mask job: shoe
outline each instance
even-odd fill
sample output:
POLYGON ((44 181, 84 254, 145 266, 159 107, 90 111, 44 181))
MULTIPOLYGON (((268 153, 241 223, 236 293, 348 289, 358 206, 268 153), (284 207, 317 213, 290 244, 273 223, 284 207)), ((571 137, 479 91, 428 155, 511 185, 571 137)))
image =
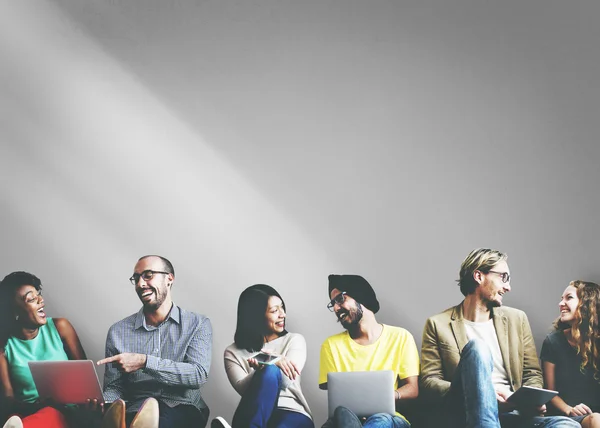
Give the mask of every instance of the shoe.
POLYGON ((102 420, 101 428, 126 428, 125 413, 126 407, 125 403, 122 399, 118 399, 112 403, 104 413, 102 420))
POLYGON ((159 428, 159 406, 158 401, 154 398, 147 398, 144 402, 138 411, 131 424, 129 428, 159 428))
POLYGON ((17 417, 16 415, 9 418, 4 425, 3 428, 23 428, 23 424, 22 420, 18 415, 17 417))
POLYGON ((213 419, 211 423, 211 428, 231 428, 231 426, 221 417, 217 417, 213 419))

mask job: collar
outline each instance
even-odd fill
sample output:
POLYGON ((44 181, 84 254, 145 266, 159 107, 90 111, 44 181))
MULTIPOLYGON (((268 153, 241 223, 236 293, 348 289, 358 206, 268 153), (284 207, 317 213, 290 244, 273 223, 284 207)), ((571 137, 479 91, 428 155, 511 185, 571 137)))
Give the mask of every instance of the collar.
MULTIPOLYGON (((451 314, 451 319, 454 321, 460 320, 464 320, 464 307, 463 309, 464 299, 460 304, 454 307, 451 314)), ((503 316, 503 312, 501 307, 490 308, 491 315, 491 319, 495 319, 503 316)))
MULTIPOLYGON (((157 327, 149 326, 147 325, 142 307, 136 314, 135 318, 134 329, 136 330, 143 327, 146 330, 151 330, 157 327)), ((177 323, 177 324, 181 324, 181 313, 179 307, 173 303, 170 311, 166 319, 161 325, 165 323, 170 319, 177 323)))

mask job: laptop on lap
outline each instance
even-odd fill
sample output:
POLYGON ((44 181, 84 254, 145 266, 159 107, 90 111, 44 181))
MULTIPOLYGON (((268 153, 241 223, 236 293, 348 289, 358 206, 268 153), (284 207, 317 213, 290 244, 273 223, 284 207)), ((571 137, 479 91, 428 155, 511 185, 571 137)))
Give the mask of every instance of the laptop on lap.
POLYGON ((342 406, 346 407, 355 413, 359 418, 368 417, 377 413, 395 414, 394 385, 394 372, 390 370, 386 371, 331 372, 327 376, 328 399, 329 417, 332 417, 335 410, 338 406, 342 406))
POLYGON ((66 361, 32 361, 28 362, 31 373, 39 395, 42 400, 48 398, 62 404, 82 404, 86 403, 87 399, 97 399, 100 404, 104 402, 102 391, 93 361, 89 360, 68 360, 66 361))

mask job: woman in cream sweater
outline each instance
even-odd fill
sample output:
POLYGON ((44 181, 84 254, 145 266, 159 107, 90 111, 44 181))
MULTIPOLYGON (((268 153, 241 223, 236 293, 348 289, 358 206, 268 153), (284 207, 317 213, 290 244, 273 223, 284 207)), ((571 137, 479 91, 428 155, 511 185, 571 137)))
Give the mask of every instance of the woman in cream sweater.
MULTIPOLYGON (((306 342, 302 335, 288 332, 285 327, 286 317, 285 304, 277 291, 268 285, 259 284, 248 287, 239 297, 237 324, 234 341, 224 352, 225 369, 229 380, 234 388, 242 397, 234 415, 232 424, 234 428, 255 427, 274 428, 288 426, 303 428, 314 428, 310 410, 301 389, 300 375, 306 360, 306 342), (266 364, 255 358, 258 352, 270 354, 275 361, 266 364)), ((212 428, 228 428, 229 424, 219 417, 212 421, 212 428)))

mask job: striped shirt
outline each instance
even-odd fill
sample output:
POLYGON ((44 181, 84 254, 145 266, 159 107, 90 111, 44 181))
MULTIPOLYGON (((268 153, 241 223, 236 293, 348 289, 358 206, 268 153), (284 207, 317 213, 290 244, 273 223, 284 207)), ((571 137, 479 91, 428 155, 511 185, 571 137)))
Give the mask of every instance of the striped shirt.
POLYGON ((120 398, 126 401, 128 411, 137 411, 147 397, 153 397, 172 407, 182 404, 194 406, 199 409, 208 407, 201 397, 200 389, 207 380, 211 362, 212 328, 210 321, 207 317, 184 310, 173 304, 172 308, 166 320, 157 327, 147 325, 142 309, 138 312, 112 325, 107 334, 105 356, 109 357, 122 353, 138 353, 147 355, 146 367, 133 373, 121 373, 110 362, 106 365, 104 379, 104 401, 111 402, 120 398))

